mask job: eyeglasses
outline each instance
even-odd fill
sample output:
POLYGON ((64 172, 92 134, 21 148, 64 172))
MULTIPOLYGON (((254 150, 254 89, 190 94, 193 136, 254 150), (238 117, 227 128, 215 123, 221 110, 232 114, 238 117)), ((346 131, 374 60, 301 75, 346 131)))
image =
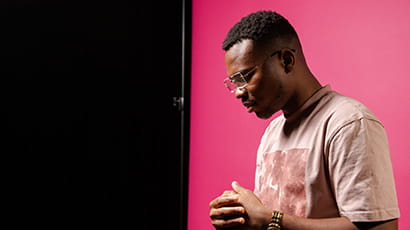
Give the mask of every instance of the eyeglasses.
MULTIPOLYGON (((262 65, 270 58, 281 52, 281 50, 277 50, 270 55, 259 65, 257 65, 251 69, 246 73, 245 74, 240 71, 237 72, 228 77, 229 78, 224 79, 224 83, 225 85, 231 93, 234 93, 237 89, 242 90, 247 86, 250 74, 254 73, 257 68, 257 67, 262 65)), ((290 49, 293 53, 297 51, 294 49, 290 49)))

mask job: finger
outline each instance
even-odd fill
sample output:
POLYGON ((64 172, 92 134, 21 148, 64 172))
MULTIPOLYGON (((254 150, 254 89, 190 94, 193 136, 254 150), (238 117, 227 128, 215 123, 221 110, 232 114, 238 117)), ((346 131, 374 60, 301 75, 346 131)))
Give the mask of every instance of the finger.
POLYGON ((224 196, 231 196, 235 194, 236 194, 236 192, 232 190, 228 190, 224 191, 225 192, 221 195, 224 196))
POLYGON ((241 206, 237 206, 233 207, 223 207, 215 209, 211 209, 209 214, 212 220, 213 219, 227 219, 230 217, 237 216, 241 215, 245 213, 245 209, 241 206))
POLYGON ((209 208, 220 208, 220 207, 232 205, 237 204, 239 196, 236 194, 235 194, 231 196, 225 196, 223 195, 217 198, 210 202, 209 206, 211 207, 209 208))
POLYGON ((232 187, 234 191, 238 193, 245 192, 247 191, 247 189, 239 185, 239 183, 235 181, 232 182, 232 187))
POLYGON ((244 224, 245 223, 245 219, 242 217, 236 217, 238 218, 229 219, 223 220, 225 219, 218 219, 212 220, 212 222, 213 226, 217 229, 225 229, 230 228, 237 227, 244 224))

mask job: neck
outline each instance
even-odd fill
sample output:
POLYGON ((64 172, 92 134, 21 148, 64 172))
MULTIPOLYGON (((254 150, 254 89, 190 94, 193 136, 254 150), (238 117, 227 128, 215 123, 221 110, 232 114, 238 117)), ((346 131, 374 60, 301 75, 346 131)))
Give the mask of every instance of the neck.
POLYGON ((313 95, 320 89, 322 88, 322 86, 313 75, 313 74, 310 73, 301 79, 305 79, 303 80, 298 81, 299 83, 294 91, 293 95, 289 98, 287 105, 283 108, 283 112, 285 117, 289 117, 294 113, 313 95))

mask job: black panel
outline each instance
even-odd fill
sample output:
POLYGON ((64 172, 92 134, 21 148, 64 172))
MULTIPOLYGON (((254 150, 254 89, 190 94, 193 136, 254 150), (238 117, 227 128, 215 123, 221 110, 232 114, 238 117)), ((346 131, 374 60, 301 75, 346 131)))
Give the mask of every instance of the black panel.
POLYGON ((138 229, 161 229, 164 224, 171 229, 185 229, 187 165, 187 155, 181 156, 181 150, 187 152, 187 136, 181 137, 182 128, 188 134, 187 121, 188 113, 184 114, 185 122, 181 121, 181 113, 173 104, 173 97, 182 96, 182 1, 115 1, 1 1, 2 50, 0 54, 3 62, 1 70, 2 78, 6 80, 6 143, 4 153, 11 157, 9 175, 12 205, 11 209, 28 211, 19 213, 19 218, 28 218, 36 223, 45 223, 58 227, 81 224, 88 227, 125 224, 138 229))

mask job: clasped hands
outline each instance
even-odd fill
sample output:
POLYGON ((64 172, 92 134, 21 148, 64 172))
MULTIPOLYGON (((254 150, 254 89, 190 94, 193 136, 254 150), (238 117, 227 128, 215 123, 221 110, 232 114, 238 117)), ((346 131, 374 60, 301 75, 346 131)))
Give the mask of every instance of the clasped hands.
POLYGON ((233 181, 232 186, 233 190, 224 191, 224 193, 210 202, 210 218, 215 229, 226 229, 257 230, 262 230, 267 228, 272 216, 272 211, 265 207, 256 195, 251 191, 241 186, 237 182, 233 181))

